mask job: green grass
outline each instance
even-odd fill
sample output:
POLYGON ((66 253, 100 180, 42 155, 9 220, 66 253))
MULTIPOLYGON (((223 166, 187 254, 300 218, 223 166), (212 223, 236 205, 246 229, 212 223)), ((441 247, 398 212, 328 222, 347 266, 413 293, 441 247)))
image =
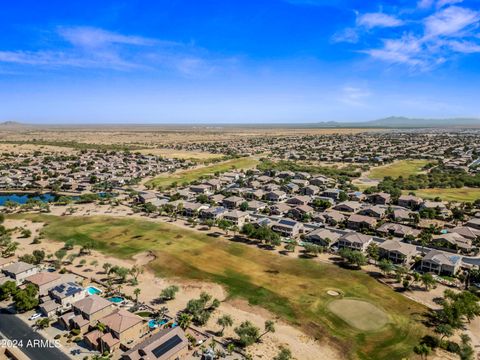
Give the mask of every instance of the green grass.
POLYGON ((374 331, 380 329, 387 324, 389 320, 387 314, 376 306, 368 302, 355 299, 340 299, 330 302, 329 307, 330 310, 339 317, 352 326, 360 330, 369 331, 374 331))
POLYGON ((368 173, 368 177, 372 179, 378 179, 380 180, 387 176, 389 176, 393 178, 397 178, 401 176, 405 178, 411 175, 415 175, 421 172, 423 167, 430 161, 424 160, 402 160, 394 162, 394 163, 372 168, 368 173))
POLYGON ((217 172, 225 172, 234 169, 243 169, 255 167, 258 163, 258 161, 252 158, 244 157, 215 164, 198 168, 180 171, 172 174, 167 174, 159 176, 147 182, 145 185, 157 188, 164 188, 170 186, 175 182, 179 184, 185 183, 190 183, 208 175, 212 175, 217 172))
MULTIPOLYGON (((480 198, 480 188, 469 188, 465 187, 463 188, 434 188, 414 190, 413 191, 417 196, 428 199, 433 199, 439 196, 442 200, 447 201, 472 202, 480 198)), ((405 191, 403 193, 408 193, 412 191, 405 191)))
POLYGON ((305 259, 288 258, 249 246, 212 237, 200 232, 185 229, 169 224, 134 219, 107 217, 62 217, 29 214, 16 216, 47 223, 42 231, 46 238, 62 242, 73 238, 78 244, 93 241, 97 249, 103 253, 122 258, 128 258, 137 253, 149 250, 154 252, 157 257, 149 266, 160 276, 194 279, 217 282, 227 289, 231 297, 243 297, 253 304, 262 306, 289 322, 299 327, 306 333, 321 341, 327 340, 330 344, 337 345, 346 358, 375 359, 400 359, 408 357, 417 341, 427 331, 419 321, 426 309, 378 282, 364 272, 343 269, 331 264, 320 263, 305 259), (340 291, 344 297, 362 300, 376 305, 388 314, 389 323, 380 330, 371 332, 359 331, 329 311, 328 304, 336 299, 326 294, 327 290, 332 288, 340 291))

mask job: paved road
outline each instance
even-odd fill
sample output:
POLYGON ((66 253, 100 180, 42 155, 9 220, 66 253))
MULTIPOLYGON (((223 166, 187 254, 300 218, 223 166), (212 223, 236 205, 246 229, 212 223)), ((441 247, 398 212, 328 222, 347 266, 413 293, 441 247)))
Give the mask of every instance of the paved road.
POLYGON ((69 360, 70 358, 57 348, 41 347, 27 347, 27 342, 35 340, 46 341, 45 338, 31 328, 20 319, 14 315, 9 313, 2 309, 0 309, 0 332, 7 338, 11 340, 16 340, 18 341, 23 340, 23 346, 21 349, 24 354, 31 360, 69 360))

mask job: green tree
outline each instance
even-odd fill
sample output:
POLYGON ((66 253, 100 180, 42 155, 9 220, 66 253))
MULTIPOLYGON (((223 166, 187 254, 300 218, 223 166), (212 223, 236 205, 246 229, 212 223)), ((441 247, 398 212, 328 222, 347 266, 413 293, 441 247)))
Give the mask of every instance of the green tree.
POLYGON ((141 292, 141 289, 139 288, 135 288, 133 292, 135 296, 135 304, 138 304, 138 298, 141 292))
POLYGON ((39 302, 37 295, 37 288, 32 284, 28 284, 25 289, 20 290, 16 291, 13 297, 15 303, 15 307, 18 312, 22 313, 33 309, 38 306, 39 302))
POLYGON ((233 223, 230 221, 223 219, 222 219, 217 222, 217 226, 225 232, 226 236, 228 236, 229 229, 232 227, 233 223))
POLYGON ((234 329, 235 332, 239 338, 239 342, 244 348, 253 344, 258 340, 259 336, 259 328, 255 326, 249 321, 244 321, 239 326, 234 329))
POLYGON ((291 360, 292 358, 291 350, 283 346, 281 346, 279 350, 279 352, 274 358, 274 360, 291 360))
POLYGON ((447 324, 440 324, 435 328, 435 332, 436 332, 441 335, 441 340, 442 340, 446 337, 450 337, 454 334, 454 330, 451 325, 447 324))
POLYGON ((427 292, 430 288, 434 286, 436 282, 432 274, 428 273, 424 273, 421 277, 421 281, 423 284, 427 292))
POLYGON ((175 285, 170 285, 162 290, 159 297, 161 301, 167 301, 175 299, 176 294, 179 290, 179 287, 175 285))
POLYGON ((304 253, 307 255, 315 257, 319 255, 318 254, 322 252, 322 247, 318 245, 309 243, 305 243, 304 246, 304 253))
POLYGON ((367 260, 364 254, 359 251, 355 250, 351 250, 347 248, 344 248, 339 250, 338 254, 343 258, 345 262, 351 265, 353 265, 359 268, 367 263, 367 260))
POLYGON ((266 320, 264 326, 264 332, 259 336, 257 341, 259 341, 262 337, 268 333, 274 333, 276 329, 275 330, 275 325, 274 321, 270 320, 266 320))
POLYGON ((223 315, 217 319, 217 324, 222 327, 221 331, 220 332, 220 336, 223 336, 225 328, 233 325, 233 320, 231 316, 227 314, 223 315))
POLYGON ((55 254, 54 254, 58 261, 62 262, 63 258, 67 255, 67 251, 65 249, 61 249, 57 251, 56 250, 55 254))
POLYGON ((376 264, 379 259, 380 255, 379 252, 379 248, 377 244, 373 242, 367 247, 367 253, 370 258, 375 261, 376 264))
POLYGON ((420 355, 422 359, 427 359, 428 355, 430 355, 432 351, 432 350, 428 345, 424 344, 419 344, 414 347, 414 352, 419 355, 420 355))
POLYGON ((386 259, 383 259, 379 261, 378 266, 384 275, 385 276, 389 275, 394 269, 394 265, 391 261, 386 259))
POLYGON ((189 314, 185 313, 181 313, 177 318, 177 322, 180 327, 184 330, 186 330, 190 325, 192 321, 192 316, 189 314))
POLYGON ((8 300, 12 296, 14 296, 17 290, 16 282, 14 281, 7 281, 1 285, 0 286, 0 301, 8 300))

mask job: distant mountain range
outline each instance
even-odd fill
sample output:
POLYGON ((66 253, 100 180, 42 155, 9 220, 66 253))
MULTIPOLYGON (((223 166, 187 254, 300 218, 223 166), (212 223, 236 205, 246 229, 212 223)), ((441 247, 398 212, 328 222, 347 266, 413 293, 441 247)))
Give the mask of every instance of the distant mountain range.
MULTIPOLYGON (((480 128, 480 118, 448 118, 440 119, 412 118, 391 116, 386 118, 368 121, 355 122, 333 121, 310 123, 259 124, 213 124, 217 126, 228 126, 232 127, 236 126, 245 127, 289 127, 293 128, 298 127, 303 128, 307 127, 324 128, 416 128, 480 128)), ((0 122, 0 127, 33 127, 40 126, 44 127, 49 125, 43 124, 29 124, 13 121, 0 122)), ((141 126, 146 124, 85 124, 84 127, 95 126, 103 126, 107 127, 124 126, 141 126)), ((178 126, 198 126, 202 127, 209 126, 209 124, 183 124, 178 126)), ((177 126, 177 124, 148 124, 150 126, 177 126)), ((76 127, 82 124, 75 124, 76 127)), ((62 125, 67 127, 70 125, 62 125)))
POLYGON ((390 128, 434 128, 457 127, 480 127, 480 118, 457 118, 435 119, 416 118, 398 117, 391 116, 386 118, 369 121, 359 122, 321 122, 316 124, 320 127, 327 127, 332 128, 339 127, 343 128, 356 127, 367 127, 390 128))

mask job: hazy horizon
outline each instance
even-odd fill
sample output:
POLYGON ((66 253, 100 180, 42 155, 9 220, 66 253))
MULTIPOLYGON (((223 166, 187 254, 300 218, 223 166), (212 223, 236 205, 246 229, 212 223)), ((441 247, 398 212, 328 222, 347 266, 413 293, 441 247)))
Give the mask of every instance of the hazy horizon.
POLYGON ((480 0, 434 0, 376 1, 360 4, 352 0, 278 0, 231 2, 212 0, 200 3, 183 0, 142 3, 131 0, 97 2, 89 0, 79 3, 45 4, 27 1, 4 4, 0 18, 0 29, 6 35, 0 41, 0 121, 15 121, 34 124, 126 124, 269 124, 370 121, 395 115, 416 118, 479 118, 478 87, 480 80, 480 0))

